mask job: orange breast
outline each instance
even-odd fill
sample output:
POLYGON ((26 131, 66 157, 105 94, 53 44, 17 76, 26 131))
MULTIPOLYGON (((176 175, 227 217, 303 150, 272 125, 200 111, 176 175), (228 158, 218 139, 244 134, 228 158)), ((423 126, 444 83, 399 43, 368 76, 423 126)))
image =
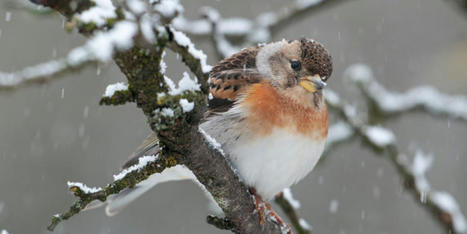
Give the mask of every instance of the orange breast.
POLYGON ((254 84, 248 91, 244 100, 241 105, 249 108, 251 114, 248 116, 248 126, 257 136, 270 134, 274 128, 287 128, 306 137, 310 137, 317 141, 327 137, 328 127, 328 112, 325 103, 320 109, 312 105, 306 106, 298 103, 291 98, 281 94, 273 87, 269 83, 262 83, 254 84))

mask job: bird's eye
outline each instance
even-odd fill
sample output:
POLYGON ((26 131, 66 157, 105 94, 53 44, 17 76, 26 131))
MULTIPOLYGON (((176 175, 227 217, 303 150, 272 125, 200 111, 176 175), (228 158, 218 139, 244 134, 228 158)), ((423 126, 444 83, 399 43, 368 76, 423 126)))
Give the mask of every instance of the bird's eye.
POLYGON ((291 68, 296 71, 299 71, 301 67, 301 66, 300 62, 296 61, 291 61, 291 68))

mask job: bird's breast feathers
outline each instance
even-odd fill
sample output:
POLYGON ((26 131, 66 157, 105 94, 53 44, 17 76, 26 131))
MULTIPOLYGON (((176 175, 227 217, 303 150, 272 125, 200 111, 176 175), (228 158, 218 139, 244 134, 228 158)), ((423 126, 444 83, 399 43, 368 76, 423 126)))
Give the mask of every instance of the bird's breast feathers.
MULTIPOLYGON (((269 84, 265 83, 259 83, 253 85, 237 103, 233 109, 212 118, 201 126, 205 130, 220 143, 228 154, 231 161, 248 186, 253 186, 265 200, 271 199, 283 189, 297 182, 311 171, 319 159, 324 149, 328 128, 328 118, 325 103, 320 103, 318 107, 310 100, 305 103, 280 93, 269 84)), ((298 99, 302 98, 299 94, 298 99)))

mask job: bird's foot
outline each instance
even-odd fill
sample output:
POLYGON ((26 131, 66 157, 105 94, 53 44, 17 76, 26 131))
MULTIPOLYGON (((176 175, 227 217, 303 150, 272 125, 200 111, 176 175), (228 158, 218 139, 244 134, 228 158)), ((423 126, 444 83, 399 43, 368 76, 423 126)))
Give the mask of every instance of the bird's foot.
POLYGON ((292 234, 292 230, 289 225, 282 220, 277 213, 273 211, 270 204, 266 202, 264 202, 261 196, 257 194, 255 189, 250 187, 249 192, 253 195, 255 199, 255 203, 256 207, 255 210, 259 213, 260 217, 260 225, 264 225, 267 216, 269 215, 269 218, 273 221, 280 225, 282 230, 288 234, 292 234))
POLYGON ((288 224, 282 220, 278 214, 273 210, 271 209, 271 205, 267 203, 266 204, 266 208, 271 219, 275 222, 280 225, 283 232, 284 233, 292 234, 292 230, 288 224))
POLYGON ((267 210, 267 206, 269 206, 269 207, 271 206, 263 201, 261 196, 257 194, 255 189, 253 188, 249 188, 250 194, 252 194, 254 196, 255 202, 255 211, 259 213, 260 217, 260 225, 263 225, 265 222, 266 214, 267 210))

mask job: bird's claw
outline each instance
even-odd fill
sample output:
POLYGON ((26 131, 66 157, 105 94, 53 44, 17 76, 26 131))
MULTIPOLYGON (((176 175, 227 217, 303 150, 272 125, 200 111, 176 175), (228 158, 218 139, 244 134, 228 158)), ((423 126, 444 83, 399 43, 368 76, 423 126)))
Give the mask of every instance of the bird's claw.
POLYGON ((269 218, 276 223, 280 225, 282 230, 289 234, 292 234, 292 230, 289 225, 282 220, 277 213, 273 211, 270 204, 262 200, 261 196, 256 193, 255 189, 251 188, 250 189, 250 193, 254 196, 255 200, 255 206, 256 204, 255 210, 259 213, 260 217, 260 226, 264 225, 266 218, 267 215, 269 215, 269 218))

